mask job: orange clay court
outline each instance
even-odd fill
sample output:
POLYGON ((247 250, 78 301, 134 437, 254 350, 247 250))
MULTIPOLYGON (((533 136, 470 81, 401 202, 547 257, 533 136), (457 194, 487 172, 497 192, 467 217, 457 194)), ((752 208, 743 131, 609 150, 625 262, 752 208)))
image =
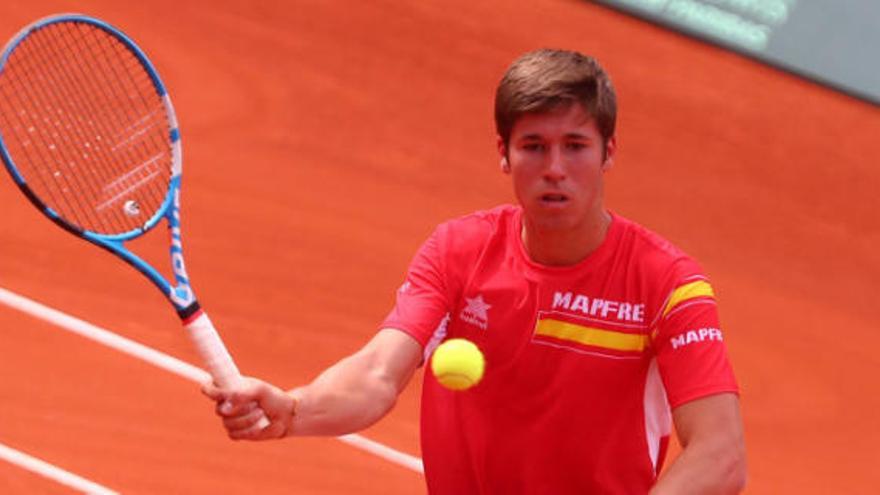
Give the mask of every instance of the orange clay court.
MULTIPOLYGON (((169 88, 180 118, 184 152, 183 221, 188 267, 196 291, 244 371, 286 386, 298 385, 362 344, 387 312, 412 253, 439 221, 513 199, 506 177, 499 173, 492 118, 493 88, 508 63, 522 52, 542 46, 566 47, 595 55, 611 73, 620 96, 619 154, 609 180, 608 205, 668 237, 702 262, 718 293, 728 344, 741 386, 750 470, 747 494, 869 494, 878 486, 880 338, 875 298, 880 274, 878 202, 880 117, 877 108, 738 56, 586 2, 412 2, 220 1, 211 3, 152 0, 144 2, 29 0, 0 4, 0 36, 4 41, 29 22, 51 13, 77 11, 103 18, 132 36, 152 58, 169 88)), ((332 439, 308 439, 258 444, 230 442, 196 384, 0 304, 0 442, 122 493, 403 494, 425 493, 421 475, 332 439)), ((187 361, 198 361, 167 302, 142 276, 108 254, 56 228, 29 204, 3 172, 0 186, 0 286, 187 361)), ((419 375, 390 415, 363 436, 417 456, 419 375)), ((0 461, 0 493, 70 493, 72 489, 0 461)), ((155 232, 135 248, 153 250, 153 263, 167 267, 165 233, 155 232)))

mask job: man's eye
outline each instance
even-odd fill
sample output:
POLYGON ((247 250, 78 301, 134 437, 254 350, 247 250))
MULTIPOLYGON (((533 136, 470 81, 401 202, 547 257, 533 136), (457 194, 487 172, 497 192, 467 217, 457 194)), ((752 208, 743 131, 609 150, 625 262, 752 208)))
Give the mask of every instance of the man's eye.
POLYGON ((584 143, 580 142, 571 142, 566 144, 566 147, 571 150, 578 151, 583 149, 587 147, 588 146, 584 143))
POLYGON ((522 146, 523 150, 536 152, 539 151, 543 151, 544 147, 544 145, 540 143, 527 143, 522 146))

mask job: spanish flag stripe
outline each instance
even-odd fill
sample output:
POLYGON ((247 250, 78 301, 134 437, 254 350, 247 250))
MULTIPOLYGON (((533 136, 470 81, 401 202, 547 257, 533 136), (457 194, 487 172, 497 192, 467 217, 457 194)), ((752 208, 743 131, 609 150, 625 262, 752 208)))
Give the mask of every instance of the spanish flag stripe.
POLYGON ((642 351, 647 347, 648 335, 632 334, 589 327, 552 319, 543 319, 538 321, 535 335, 551 337, 561 340, 574 342, 585 345, 621 351, 642 351))
POLYGON ((663 312, 664 317, 676 306, 682 302, 691 299, 699 297, 714 297, 714 293, 710 284, 703 279, 680 286, 674 290, 663 312))

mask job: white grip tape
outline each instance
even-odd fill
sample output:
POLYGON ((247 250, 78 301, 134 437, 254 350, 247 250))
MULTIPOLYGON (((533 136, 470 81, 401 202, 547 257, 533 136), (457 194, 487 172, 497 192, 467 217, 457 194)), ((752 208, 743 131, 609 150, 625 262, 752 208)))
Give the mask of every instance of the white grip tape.
POLYGON ((197 318, 185 326, 192 341, 203 362, 207 367, 209 372, 216 383, 223 387, 234 387, 240 383, 240 374, 229 353, 212 323, 203 311, 197 318))
MULTIPOLYGON (((241 381, 241 376, 237 367, 215 328, 205 312, 201 312, 197 318, 184 326, 202 360, 207 367, 214 381, 222 387, 226 388, 238 386, 241 381)), ((258 424, 262 429, 269 425, 268 419, 264 416, 259 420, 258 424)))

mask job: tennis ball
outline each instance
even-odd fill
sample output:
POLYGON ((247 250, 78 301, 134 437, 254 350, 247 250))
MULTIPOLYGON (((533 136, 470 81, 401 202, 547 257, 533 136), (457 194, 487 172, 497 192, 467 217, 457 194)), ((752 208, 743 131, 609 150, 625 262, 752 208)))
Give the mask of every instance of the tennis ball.
POLYGON ((477 384, 483 376, 485 363, 483 354, 475 344, 465 339, 455 338, 444 342, 434 350, 431 362, 431 369, 440 384, 452 390, 465 390, 477 384))

